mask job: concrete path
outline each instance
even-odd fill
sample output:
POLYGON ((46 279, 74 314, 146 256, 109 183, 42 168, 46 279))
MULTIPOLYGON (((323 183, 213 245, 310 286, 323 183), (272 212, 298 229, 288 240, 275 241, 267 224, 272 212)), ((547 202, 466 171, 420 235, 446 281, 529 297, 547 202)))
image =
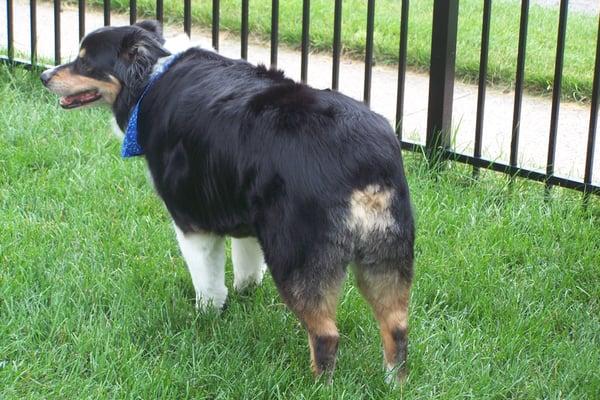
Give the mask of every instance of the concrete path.
MULTIPOLYGON (((572 103, 562 103, 560 114, 556 161, 557 174, 577 179, 583 179, 590 113, 589 106, 572 103)), ((551 103, 547 98, 525 96, 523 100, 519 160, 519 165, 526 168, 543 169, 546 162, 551 103)), ((488 88, 486 104, 483 147, 483 156, 491 160, 507 162, 509 158, 513 101, 513 94, 488 88)), ((406 79, 406 95, 403 138, 418 142, 424 142, 426 126, 428 85, 428 75, 409 72, 406 79)), ((454 143, 456 150, 472 155, 476 110, 477 90, 475 86, 457 83, 455 89, 455 99, 453 117, 456 134, 454 143)), ((372 108, 392 121, 395 116, 397 73, 395 67, 377 66, 373 69, 372 108)), ((51 4, 41 3, 38 7, 38 43, 39 55, 53 59, 53 10, 51 4)), ((357 99, 362 99, 364 67, 360 62, 343 59, 341 67, 340 90, 357 99)), ((62 13, 62 54, 66 60, 77 54, 78 42, 78 30, 76 9, 65 7, 62 13)), ((29 3, 22 0, 16 0, 14 11, 16 50, 29 52, 29 3)), ((326 88, 331 86, 331 57, 320 54, 310 54, 308 82, 318 88, 326 88)), ((300 57, 299 52, 280 47, 278 64, 291 78, 300 79, 300 57)), ((251 40, 248 53, 250 62, 269 64, 269 46, 251 40)), ((238 58, 240 54, 239 39, 223 33, 220 39, 220 52, 227 56, 238 58)), ((103 25, 101 13, 88 12, 86 16, 86 29, 90 31, 103 25)), ((210 46, 210 32, 195 29, 192 33, 192 40, 206 47, 210 46)), ((600 183, 600 140, 598 140, 595 152, 597 161, 594 170, 594 183, 600 183)), ((182 27, 166 27, 166 37, 181 37, 182 27)), ((128 23, 128 17, 112 14, 112 25, 123 25, 128 23)), ((0 48, 6 45, 6 31, 0 32, 0 48)), ((6 13, 0 13, 0 26, 6 26, 6 13)))
MULTIPOLYGON (((592 15, 597 15, 600 11, 600 2, 597 0, 571 0, 569 3, 569 11, 587 14, 592 15)), ((534 0, 533 2, 539 5, 550 7, 558 8, 560 4, 560 0, 534 0)))

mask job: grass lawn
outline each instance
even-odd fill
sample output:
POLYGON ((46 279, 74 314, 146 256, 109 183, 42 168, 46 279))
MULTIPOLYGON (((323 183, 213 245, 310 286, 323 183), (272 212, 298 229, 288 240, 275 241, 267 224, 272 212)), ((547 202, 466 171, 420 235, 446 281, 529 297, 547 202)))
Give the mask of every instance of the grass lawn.
MULTIPOLYGON (((562 98, 579 101, 588 101, 591 93, 598 24, 598 18, 571 12, 569 16, 567 33, 562 98)), ((530 92, 546 94, 552 91, 558 22, 558 10, 532 5, 530 11, 526 71, 526 87, 530 92)), ((520 2, 513 0, 493 1, 490 50, 489 82, 502 88, 511 89, 515 76, 519 26, 520 2)), ((467 81, 475 81, 478 76, 483 0, 462 0, 460 4, 460 10, 456 68, 458 76, 467 81)), ((375 60, 385 63, 397 63, 401 0, 380 0, 376 2, 375 31, 375 60)), ((428 69, 429 63, 433 0, 411 1, 408 46, 408 65, 418 69, 428 69)), ((343 38, 344 51, 351 56, 363 57, 366 31, 366 0, 345 0, 343 4, 343 38)), ((313 50, 330 51, 332 46, 334 1, 330 0, 312 0, 311 5, 311 43, 313 50)), ((280 1, 280 39, 282 43, 298 47, 301 41, 302 0, 280 1)), ((260 39, 268 40, 270 32, 271 0, 252 0, 250 5, 249 28, 251 33, 260 39)), ((241 9, 239 0, 221 0, 221 28, 235 32, 240 31, 241 9)), ((192 0, 192 18, 198 26, 210 27, 212 1, 192 0)), ((165 17, 170 23, 183 24, 183 1, 165 0, 165 17)), ((155 17, 155 0, 137 0, 139 16, 155 17)), ((129 0, 112 0, 113 9, 123 12, 129 11, 129 0)), ((103 0, 91 0, 92 4, 101 5, 103 0)))
MULTIPOLYGON (((118 140, 110 133, 107 110, 61 111, 55 97, 42 89, 37 77, 1 66, 0 71, 0 245, 0 399, 195 398, 228 399, 283 398, 327 399, 406 398, 410 399, 497 398, 599 399, 600 391, 600 200, 594 197, 586 211, 581 206, 581 195, 556 189, 554 201, 544 205, 542 185, 520 181, 509 191, 505 178, 484 172, 480 183, 471 182, 469 168, 455 164, 436 178, 430 175, 420 155, 406 154, 406 165, 418 222, 416 277, 412 295, 408 382, 399 390, 384 385, 378 328, 350 278, 343 291, 338 316, 342 339, 334 384, 327 387, 311 378, 305 332, 282 303, 269 276, 253 293, 231 295, 228 308, 222 315, 198 314, 193 307, 193 288, 175 242, 168 215, 148 184, 143 159, 120 160, 118 140)), ((228 265, 228 284, 231 288, 231 270, 228 265)))

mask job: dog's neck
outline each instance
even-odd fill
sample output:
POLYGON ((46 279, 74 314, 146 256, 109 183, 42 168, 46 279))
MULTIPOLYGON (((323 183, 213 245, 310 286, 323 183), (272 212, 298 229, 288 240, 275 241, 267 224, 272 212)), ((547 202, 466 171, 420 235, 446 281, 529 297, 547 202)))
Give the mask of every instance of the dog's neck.
POLYGON ((148 76, 140 84, 133 87, 124 87, 112 106, 115 119, 120 129, 124 131, 126 128, 130 114, 136 103, 137 99, 141 94, 148 81, 148 76))
POLYGON ((171 53, 165 52, 166 53, 153 64, 151 64, 140 73, 130 79, 130 82, 124 82, 123 86, 112 107, 112 110, 116 121, 119 127, 123 132, 126 129, 130 115, 132 111, 148 83, 153 72, 171 53))

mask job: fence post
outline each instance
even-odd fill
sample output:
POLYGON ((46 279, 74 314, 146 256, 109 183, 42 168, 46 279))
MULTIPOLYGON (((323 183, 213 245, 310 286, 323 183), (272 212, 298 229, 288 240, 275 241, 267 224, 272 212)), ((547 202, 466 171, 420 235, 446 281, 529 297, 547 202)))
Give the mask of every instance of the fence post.
POLYGON ((432 39, 430 62, 430 72, 427 129, 426 146, 427 153, 434 164, 442 158, 443 150, 450 147, 451 139, 451 128, 455 66, 457 31, 459 0, 434 0, 432 39))

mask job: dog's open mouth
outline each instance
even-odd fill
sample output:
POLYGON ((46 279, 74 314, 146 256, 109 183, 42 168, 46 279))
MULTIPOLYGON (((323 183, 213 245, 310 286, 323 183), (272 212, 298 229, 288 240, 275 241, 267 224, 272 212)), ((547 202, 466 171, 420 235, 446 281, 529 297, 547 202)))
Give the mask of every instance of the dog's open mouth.
POLYGON ((79 107, 93 102, 98 100, 102 97, 100 93, 96 90, 90 90, 71 95, 62 97, 60 99, 60 106, 66 109, 70 109, 79 107))

